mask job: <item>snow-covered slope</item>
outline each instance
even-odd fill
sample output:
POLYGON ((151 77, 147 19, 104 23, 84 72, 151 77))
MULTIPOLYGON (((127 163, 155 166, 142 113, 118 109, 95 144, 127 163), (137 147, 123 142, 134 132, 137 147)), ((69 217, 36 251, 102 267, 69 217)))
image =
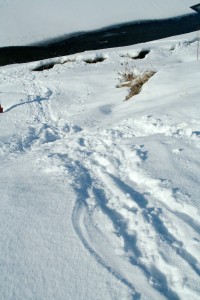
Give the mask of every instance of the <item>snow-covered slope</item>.
POLYGON ((183 41, 181 37, 131 47, 93 52, 55 59, 59 63, 53 69, 33 73, 33 68, 45 62, 0 67, 0 97, 6 113, 0 115, 0 184, 1 188, 0 205, 0 299, 69 299, 73 300, 114 299, 175 299, 199 299, 200 289, 200 239, 199 202, 200 168, 199 160, 200 148, 200 103, 199 99, 200 89, 200 62, 196 61, 196 42, 183 41), (128 101, 123 101, 128 92, 128 87, 116 88, 124 72, 143 72, 152 69, 157 73, 143 86, 141 93, 128 101), (149 53, 142 61, 131 58, 143 49, 150 49, 149 53), (96 57, 105 58, 102 62, 91 64, 85 62, 96 57))
POLYGON ((114 24, 137 20, 166 18, 191 13, 190 6, 199 2, 195 0, 123 0, 86 0, 82 1, 72 0, 44 0, 0 0, 0 26, 1 30, 0 39, 0 47, 6 46, 25 45, 46 39, 81 31, 85 31, 95 29, 114 24))

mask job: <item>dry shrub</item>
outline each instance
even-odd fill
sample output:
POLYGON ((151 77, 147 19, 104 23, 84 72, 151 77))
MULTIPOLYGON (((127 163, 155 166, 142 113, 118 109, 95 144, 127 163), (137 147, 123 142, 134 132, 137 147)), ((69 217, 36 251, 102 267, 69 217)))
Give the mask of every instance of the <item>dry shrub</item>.
POLYGON ((136 95, 140 93, 141 90, 143 85, 155 74, 155 71, 146 71, 146 72, 139 76, 133 81, 130 84, 129 94, 126 96, 125 101, 129 100, 131 98, 136 95))
POLYGON ((125 62, 121 64, 124 68, 124 71, 119 73, 119 74, 121 78, 117 78, 120 80, 120 85, 116 87, 118 87, 126 86, 126 83, 128 83, 134 80, 137 76, 136 72, 134 72, 132 71, 133 67, 134 66, 130 65, 130 61, 126 60, 128 61, 125 61, 125 62))
POLYGON ((140 93, 141 90, 143 85, 157 72, 153 71, 145 71, 144 73, 136 74, 133 72, 132 72, 125 70, 121 75, 120 84, 117 85, 117 88, 128 87, 129 87, 129 94, 126 96, 125 101, 129 100, 131 98, 136 95, 140 93))
POLYGON ((126 72, 122 74, 122 79, 123 83, 130 82, 136 79, 137 76, 132 72, 126 72))

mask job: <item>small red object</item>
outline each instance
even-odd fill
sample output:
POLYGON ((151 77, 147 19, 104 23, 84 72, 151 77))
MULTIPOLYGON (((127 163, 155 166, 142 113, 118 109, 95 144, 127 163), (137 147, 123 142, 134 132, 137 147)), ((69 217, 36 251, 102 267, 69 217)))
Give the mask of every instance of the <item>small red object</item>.
POLYGON ((3 108, 0 103, 0 113, 3 113, 3 108))

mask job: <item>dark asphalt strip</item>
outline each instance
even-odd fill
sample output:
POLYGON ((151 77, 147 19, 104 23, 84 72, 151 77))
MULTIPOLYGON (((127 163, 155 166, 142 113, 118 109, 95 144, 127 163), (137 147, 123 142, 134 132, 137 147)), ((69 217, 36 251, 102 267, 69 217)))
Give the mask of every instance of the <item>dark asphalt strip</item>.
POLYGON ((199 14, 192 14, 179 17, 161 20, 155 20, 127 23, 115 26, 108 27, 95 31, 78 33, 71 36, 62 37, 62 38, 50 41, 43 42, 43 44, 39 44, 32 46, 24 46, 6 47, 0 48, 0 66, 16 63, 21 63, 35 61, 60 56, 68 55, 90 50, 95 50, 109 48, 126 46, 172 36, 192 32, 197 30, 200 18, 199 14))

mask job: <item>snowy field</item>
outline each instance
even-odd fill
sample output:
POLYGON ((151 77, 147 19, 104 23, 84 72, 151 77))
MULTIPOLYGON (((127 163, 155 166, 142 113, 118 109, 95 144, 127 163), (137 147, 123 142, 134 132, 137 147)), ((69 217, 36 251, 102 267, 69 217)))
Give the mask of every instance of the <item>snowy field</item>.
MULTIPOLYGON (((200 291, 200 206, 199 197, 200 175, 200 100, 200 62, 195 60, 197 43, 195 33, 182 37, 176 37, 164 40, 122 48, 89 52, 42 62, 0 67, 0 97, 5 113, 0 115, 0 184, 1 188, 0 209, 0 299, 53 299, 85 300, 120 299, 172 300, 185 299, 199 300, 200 291), (139 74, 151 70, 156 72, 143 87, 141 92, 128 101, 124 101, 129 91, 128 87, 117 88, 125 72, 139 74), (36 72, 31 70, 47 62, 57 63, 52 69, 36 72), (150 51, 144 59, 133 59, 144 48, 150 51), (96 58, 101 58, 99 63, 87 63, 96 58)), ((10 5, 6 0, 4 5, 10 5)))
POLYGON ((42 0, 0 0, 0 47, 9 46, 20 46, 42 41, 51 38, 56 38, 63 35, 100 28, 111 25, 126 22, 150 19, 160 19, 178 16, 186 14, 192 13, 190 6, 198 3, 197 0, 120 0, 86 0, 82 1, 72 0, 42 0))

